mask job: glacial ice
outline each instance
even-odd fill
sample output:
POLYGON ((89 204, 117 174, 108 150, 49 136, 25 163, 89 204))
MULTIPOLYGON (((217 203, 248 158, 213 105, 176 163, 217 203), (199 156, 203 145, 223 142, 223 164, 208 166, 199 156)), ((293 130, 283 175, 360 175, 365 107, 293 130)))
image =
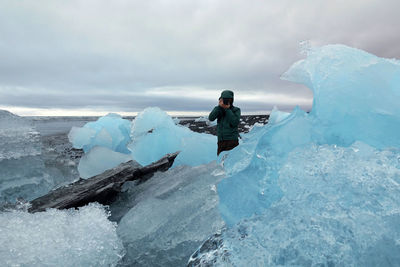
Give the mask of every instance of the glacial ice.
POLYGON ((194 166, 208 163, 216 159, 217 141, 215 136, 207 134, 202 134, 194 132, 186 127, 180 125, 176 125, 173 119, 165 112, 158 108, 147 108, 138 114, 132 123, 128 120, 122 119, 118 114, 109 114, 95 122, 90 122, 80 128, 76 127, 72 128, 69 134, 69 139, 75 148, 82 148, 86 154, 80 161, 78 170, 82 178, 87 178, 100 173, 108 168, 112 168, 127 160, 126 154, 142 165, 147 165, 158 160, 168 153, 180 152, 175 161, 173 166, 185 165, 194 166), (97 150, 92 151, 97 146, 97 150))
POLYGON ((131 134, 132 140, 128 147, 131 151, 132 158, 142 165, 147 165, 159 159, 166 154, 181 151, 175 160, 174 166, 185 165, 194 166, 204 164, 217 159, 216 153, 217 149, 217 141, 215 136, 207 134, 196 133, 186 127, 175 124, 170 116, 165 112, 158 108, 147 108, 137 115, 133 122, 131 134))
POLYGON ((96 146, 91 149, 88 153, 84 154, 79 163, 78 168, 79 173, 81 178, 86 179, 102 173, 107 170, 117 166, 122 163, 129 161, 131 159, 130 155, 125 154, 113 151, 107 147, 96 146))
POLYGON ((47 192, 54 186, 54 179, 46 173, 44 162, 41 157, 41 148, 40 135, 36 130, 33 124, 30 120, 23 118, 6 111, 0 110, 0 198, 0 202, 15 202, 17 198, 23 198, 26 200, 30 200, 47 192))
POLYGON ((116 266, 125 253, 123 245, 116 232, 116 224, 108 221, 109 214, 100 204, 91 204, 76 210, 50 210, 33 214, 23 211, 0 212, 0 257, 2 265, 7 266, 69 266, 73 267, 82 266, 116 266))
POLYGON ((30 120, 20 117, 9 112, 4 110, 0 110, 0 161, 12 159, 16 159, 27 156, 35 156, 41 153, 40 139, 40 135, 35 129, 33 124, 30 120))
POLYGON ((329 45, 310 49, 305 59, 296 63, 283 75, 283 79, 304 84, 314 91, 314 100, 311 112, 307 113, 297 107, 285 118, 254 129, 244 136, 242 144, 230 153, 223 163, 229 177, 219 183, 220 212, 226 223, 231 227, 223 236, 224 244, 222 249, 229 258, 218 258, 218 265, 249 266, 299 265, 316 266, 363 266, 398 265, 400 261, 400 197, 400 110, 398 106, 400 99, 400 61, 392 59, 383 59, 359 50, 341 45, 329 45))
POLYGON ((289 117, 290 113, 281 111, 280 112, 276 106, 274 106, 273 110, 271 112, 268 120, 268 124, 272 125, 273 124, 277 124, 277 123, 282 121, 288 117, 289 117))
POLYGON ((223 246, 218 250, 219 255, 230 254, 225 259, 218 257, 216 266, 226 265, 239 266, 397 266, 400 262, 400 160, 400 149, 378 150, 360 141, 349 147, 342 147, 334 145, 322 145, 310 144, 304 147, 297 148, 290 152, 287 160, 280 170, 278 184, 283 194, 282 199, 272 205, 262 213, 241 221, 223 234, 223 246))
POLYGON ((129 186, 121 199, 111 206, 114 217, 123 206, 132 207, 123 217, 119 223, 117 232, 128 252, 120 265, 127 266, 184 266, 189 257, 206 238, 222 228, 224 224, 218 210, 218 195, 216 191, 216 185, 224 176, 223 168, 214 161, 208 164, 194 167, 186 166, 179 166, 164 173, 157 173, 149 180, 137 186, 129 186))
POLYGON ((100 118, 96 121, 87 123, 82 127, 73 127, 68 136, 70 141, 73 145, 74 148, 83 149, 85 153, 89 152, 94 146, 99 146, 111 149, 112 151, 129 154, 129 150, 127 149, 127 145, 130 140, 131 121, 124 119, 118 114, 111 113, 100 118))

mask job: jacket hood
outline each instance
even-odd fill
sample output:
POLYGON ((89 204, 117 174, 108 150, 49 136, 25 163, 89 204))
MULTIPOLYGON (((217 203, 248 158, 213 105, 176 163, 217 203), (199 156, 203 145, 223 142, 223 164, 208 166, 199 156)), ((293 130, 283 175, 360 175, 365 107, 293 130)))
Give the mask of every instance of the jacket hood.
POLYGON ((234 96, 234 93, 232 91, 228 90, 224 90, 221 94, 221 98, 232 98, 233 100, 234 96))

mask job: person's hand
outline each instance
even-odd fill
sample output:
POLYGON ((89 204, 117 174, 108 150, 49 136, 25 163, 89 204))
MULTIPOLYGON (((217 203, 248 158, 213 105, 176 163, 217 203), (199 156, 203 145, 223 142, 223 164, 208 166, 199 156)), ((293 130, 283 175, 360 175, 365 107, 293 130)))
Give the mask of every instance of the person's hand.
POLYGON ((225 105, 223 102, 223 99, 221 99, 223 98, 219 99, 219 106, 225 109, 231 108, 230 107, 230 103, 227 104, 229 105, 225 105))

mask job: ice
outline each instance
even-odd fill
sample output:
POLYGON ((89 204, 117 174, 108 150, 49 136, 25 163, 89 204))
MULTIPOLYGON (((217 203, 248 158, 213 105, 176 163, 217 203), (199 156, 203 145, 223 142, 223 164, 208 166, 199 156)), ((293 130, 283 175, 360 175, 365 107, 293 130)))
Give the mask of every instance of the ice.
POLYGON ((176 125, 173 119, 165 112, 158 108, 148 108, 139 113, 132 123, 116 114, 108 114, 107 116, 99 118, 96 122, 89 122, 80 128, 76 127, 72 128, 69 134, 69 139, 75 148, 82 148, 86 153, 80 161, 78 169, 81 177, 86 178, 96 175, 107 169, 115 167, 121 163, 129 160, 125 155, 130 155, 130 158, 142 165, 147 165, 158 160, 168 153, 180 152, 174 163, 174 166, 185 165, 194 166, 211 162, 213 160, 217 159, 217 141, 215 136, 193 132, 186 127, 180 125, 176 125))
POLYGON ((288 117, 289 117, 290 113, 281 111, 280 112, 276 106, 274 106, 273 110, 272 110, 268 120, 269 125, 270 124, 276 124, 282 121, 288 117))
POLYGON ((397 60, 379 58, 366 52, 340 45, 330 45, 319 48, 310 48, 306 59, 297 62, 282 77, 287 80, 302 83, 314 91, 314 99, 312 111, 308 113, 297 107, 283 119, 274 120, 263 127, 257 127, 244 136, 242 144, 230 152, 223 162, 228 178, 221 181, 218 186, 221 214, 230 228, 223 236, 224 244, 219 255, 229 255, 228 259, 218 258, 218 265, 249 266, 273 266, 277 265, 304 266, 377 266, 398 265, 400 261, 400 156, 400 112, 398 105, 400 98, 400 64, 397 60))
POLYGON ((229 254, 229 259, 218 258, 218 266, 229 263, 234 266, 390 266, 397 266, 400 262, 400 172, 400 149, 378 150, 359 141, 349 147, 341 147, 333 145, 311 145, 301 148, 297 148, 290 152, 287 160, 280 171, 278 183, 283 193, 282 200, 273 204, 263 213, 242 221, 222 235, 224 244, 219 250, 219 254, 229 254))
POLYGON ((205 125, 211 126, 215 126, 217 125, 217 121, 216 120, 212 121, 211 122, 208 118, 208 116, 202 116, 204 117, 200 117, 195 120, 195 122, 204 122, 207 124, 205 125))
POLYGON ((111 149, 105 147, 95 146, 87 153, 81 158, 78 166, 78 170, 81 178, 86 179, 102 173, 107 170, 117 166, 122 163, 129 161, 131 159, 130 155, 112 151, 111 149))
POLYGON ((98 146, 109 148, 113 151, 122 153, 129 154, 129 150, 127 149, 127 145, 130 140, 131 121, 124 119, 118 114, 111 113, 100 118, 96 121, 87 123, 82 127, 73 127, 69 134, 69 139, 75 148, 83 149, 85 152, 89 152, 93 147, 98 146))
POLYGON ((41 157, 41 147, 40 136, 34 127, 31 121, 8 112, 1 110, 0 113, 0 202, 15 202, 17 198, 22 198, 30 200, 47 192, 54 186, 54 179, 47 174, 45 170, 45 164, 41 157))
POLYGON ((9 112, 4 110, 0 110, 0 161, 7 159, 16 159, 27 156, 33 156, 41 154, 40 141, 40 134, 36 130, 30 120, 20 117, 9 112))
POLYGON ((0 258, 3 266, 108 266, 116 266, 118 262, 124 255, 124 249, 121 241, 118 237, 116 231, 116 224, 111 222, 107 219, 110 214, 100 205, 94 203, 76 210, 50 210, 33 214, 22 211, 1 212, 0 215, 0 258))
POLYGON ((72 127, 69 133, 68 137, 74 148, 84 149, 85 154, 81 159, 79 163, 78 170, 81 178, 88 178, 101 173, 108 169, 118 166, 119 164, 130 160, 130 152, 127 147, 127 145, 130 141, 130 137, 131 121, 124 119, 118 114, 111 113, 93 122, 88 122, 82 127, 72 127))
POLYGON ((145 108, 134 120, 131 133, 132 141, 129 146, 132 153, 132 158, 142 165, 147 165, 159 159, 166 154, 181 151, 176 159, 173 166, 186 165, 194 166, 207 163, 213 160, 217 159, 216 150, 217 152, 217 141, 216 137, 212 135, 193 132, 186 127, 175 124, 170 116, 165 112, 158 108, 145 108))
POLYGON ((292 113, 283 120, 258 128, 244 136, 244 141, 239 148, 232 151, 224 163, 227 171, 232 176, 220 184, 218 189, 221 201, 221 211, 228 224, 232 225, 241 219, 262 211, 282 196, 277 181, 279 171, 288 153, 295 148, 311 143, 320 144, 334 144, 347 147, 356 141, 361 141, 376 148, 393 147, 399 147, 400 111, 397 104, 400 100, 400 65, 399 61, 379 58, 366 52, 340 45, 330 45, 319 48, 314 48, 310 50, 307 58, 296 63, 283 75, 283 79, 303 83, 313 90, 314 96, 313 108, 309 114, 296 107, 292 113))
POLYGON ((120 222, 117 231, 127 249, 127 253, 121 265, 128 266, 184 266, 192 253, 208 236, 219 230, 225 225, 218 212, 218 196, 214 186, 224 177, 222 168, 214 162, 208 164, 194 167, 184 166, 179 166, 164 173, 158 173, 148 181, 137 186, 130 187, 125 196, 118 202, 111 206, 114 215, 116 206, 127 205, 133 206, 120 222))
POLYGON ((313 91, 314 99, 310 120, 316 123, 314 127, 325 143, 344 145, 349 145, 357 140, 364 142, 378 148, 382 148, 400 145, 398 135, 400 128, 400 110, 398 106, 400 95, 400 61, 393 59, 384 59, 360 50, 340 45, 330 45, 322 47, 310 49, 307 58, 296 63, 283 75, 283 79, 307 85, 313 91))

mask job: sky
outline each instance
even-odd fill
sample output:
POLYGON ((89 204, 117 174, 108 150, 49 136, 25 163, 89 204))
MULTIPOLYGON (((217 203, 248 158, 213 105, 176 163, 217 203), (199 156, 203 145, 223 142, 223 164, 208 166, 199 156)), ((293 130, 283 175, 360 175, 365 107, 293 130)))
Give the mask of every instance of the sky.
POLYGON ((266 114, 275 106, 282 110, 289 111, 297 105, 306 110, 310 110, 312 103, 312 92, 304 86, 280 80, 280 76, 294 63, 305 56, 300 53, 299 42, 306 41, 315 46, 338 43, 361 49, 381 57, 400 59, 400 37, 398 33, 400 1, 382 0, 349 0, 345 1, 291 0, 269 1, 253 0, 149 0, 143 1, 127 0, 0 0, 0 109, 6 109, 20 115, 72 116, 99 115, 115 112, 124 115, 134 115, 149 106, 157 106, 174 115, 189 115, 206 114, 216 105, 221 91, 227 89, 235 91, 235 105, 241 108, 243 114, 266 114))

